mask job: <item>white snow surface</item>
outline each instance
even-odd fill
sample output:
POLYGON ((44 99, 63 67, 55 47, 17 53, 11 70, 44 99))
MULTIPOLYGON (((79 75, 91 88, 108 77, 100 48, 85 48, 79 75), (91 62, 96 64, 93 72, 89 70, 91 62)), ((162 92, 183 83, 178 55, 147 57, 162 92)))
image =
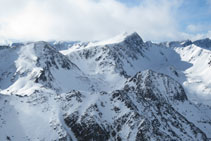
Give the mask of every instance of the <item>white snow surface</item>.
POLYGON ((211 59, 211 50, 202 48, 195 45, 188 45, 190 46, 182 47, 177 47, 176 46, 175 51, 179 53, 181 57, 181 60, 187 62, 191 64, 191 67, 187 68, 184 72, 186 79, 183 83, 183 85, 187 92, 190 98, 191 99, 196 102, 202 102, 211 105, 211 65, 208 64, 211 59))

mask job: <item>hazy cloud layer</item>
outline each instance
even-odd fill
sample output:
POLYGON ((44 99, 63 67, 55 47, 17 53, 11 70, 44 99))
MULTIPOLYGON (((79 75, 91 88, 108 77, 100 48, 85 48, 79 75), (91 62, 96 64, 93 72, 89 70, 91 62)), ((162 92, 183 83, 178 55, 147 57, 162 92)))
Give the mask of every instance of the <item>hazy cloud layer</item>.
POLYGON ((182 4, 183 0, 142 0, 139 5, 131 6, 127 6, 127 4, 113 0, 0 0, 0 38, 5 39, 36 40, 48 40, 52 39, 65 40, 98 40, 107 38, 123 32, 132 32, 137 31, 142 36, 144 40, 152 40, 156 41, 171 40, 178 40, 186 38, 191 38, 204 37, 209 36, 211 31, 205 34, 199 35, 197 26, 201 28, 200 25, 188 25, 186 30, 192 31, 189 33, 179 32, 180 21, 176 18, 180 16, 177 14, 178 7, 182 4))

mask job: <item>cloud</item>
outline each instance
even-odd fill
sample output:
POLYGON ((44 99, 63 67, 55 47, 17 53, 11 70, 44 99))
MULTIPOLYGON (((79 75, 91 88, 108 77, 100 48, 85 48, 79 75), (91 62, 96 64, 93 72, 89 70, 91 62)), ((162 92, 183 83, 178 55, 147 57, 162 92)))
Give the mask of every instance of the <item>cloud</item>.
POLYGON ((142 36, 144 40, 152 40, 156 41, 181 39, 185 37, 178 31, 179 23, 175 17, 176 11, 179 6, 182 2, 182 0, 143 0, 139 5, 129 6, 121 2, 114 0, 41 0, 0 0, 0 4, 3 9, 0 9, 0 38, 10 39, 31 40, 48 40, 52 39, 63 40, 99 40, 107 38, 123 32, 132 32, 137 31, 142 36))
POLYGON ((187 39, 196 40, 204 38, 211 38, 211 25, 207 24, 189 24, 186 28, 187 32, 186 33, 184 32, 180 34, 182 35, 184 39, 187 39))
POLYGON ((199 25, 195 25, 191 24, 187 26, 187 30, 190 32, 197 32, 202 30, 203 26, 199 25))
POLYGON ((211 5, 211 0, 206 0, 206 2, 210 7, 211 5))
POLYGON ((200 39, 206 38, 210 38, 211 40, 211 30, 206 31, 208 32, 202 33, 189 33, 181 32, 180 34, 182 39, 189 39, 193 41, 200 39))
POLYGON ((211 24, 190 24, 186 27, 188 32, 192 33, 196 33, 199 32, 197 33, 202 32, 206 32, 210 30, 211 28, 211 24))

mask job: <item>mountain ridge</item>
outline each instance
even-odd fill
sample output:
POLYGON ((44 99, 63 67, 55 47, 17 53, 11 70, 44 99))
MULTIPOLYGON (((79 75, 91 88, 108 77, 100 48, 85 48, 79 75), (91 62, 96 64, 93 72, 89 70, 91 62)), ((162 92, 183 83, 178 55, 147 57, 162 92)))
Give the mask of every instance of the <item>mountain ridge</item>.
POLYGON ((82 42, 46 42, 14 43, 13 46, 0 46, 0 133, 0 140, 206 140, 211 139, 211 110, 209 96, 211 90, 209 86, 211 85, 209 72, 210 68, 209 62, 211 53, 209 49, 209 41, 203 40, 193 43, 189 41, 182 42, 160 43, 144 42, 136 32, 131 34, 124 34, 108 40, 103 41, 80 43, 82 42), (12 130, 16 127, 21 130, 12 130), (196 102, 194 98, 198 98, 196 102))

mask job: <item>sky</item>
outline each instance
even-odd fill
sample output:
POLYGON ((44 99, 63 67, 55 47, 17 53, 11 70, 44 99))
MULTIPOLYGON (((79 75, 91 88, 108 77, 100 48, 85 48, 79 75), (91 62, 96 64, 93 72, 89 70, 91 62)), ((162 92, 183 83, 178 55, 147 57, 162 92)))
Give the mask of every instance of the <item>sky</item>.
POLYGON ((145 41, 149 40, 159 42, 164 41, 189 39, 194 40, 207 37, 211 39, 211 0, 0 0, 0 40, 21 40, 25 41, 30 40, 69 40, 76 41, 103 40, 126 32, 130 33, 133 32, 137 32, 145 41))

